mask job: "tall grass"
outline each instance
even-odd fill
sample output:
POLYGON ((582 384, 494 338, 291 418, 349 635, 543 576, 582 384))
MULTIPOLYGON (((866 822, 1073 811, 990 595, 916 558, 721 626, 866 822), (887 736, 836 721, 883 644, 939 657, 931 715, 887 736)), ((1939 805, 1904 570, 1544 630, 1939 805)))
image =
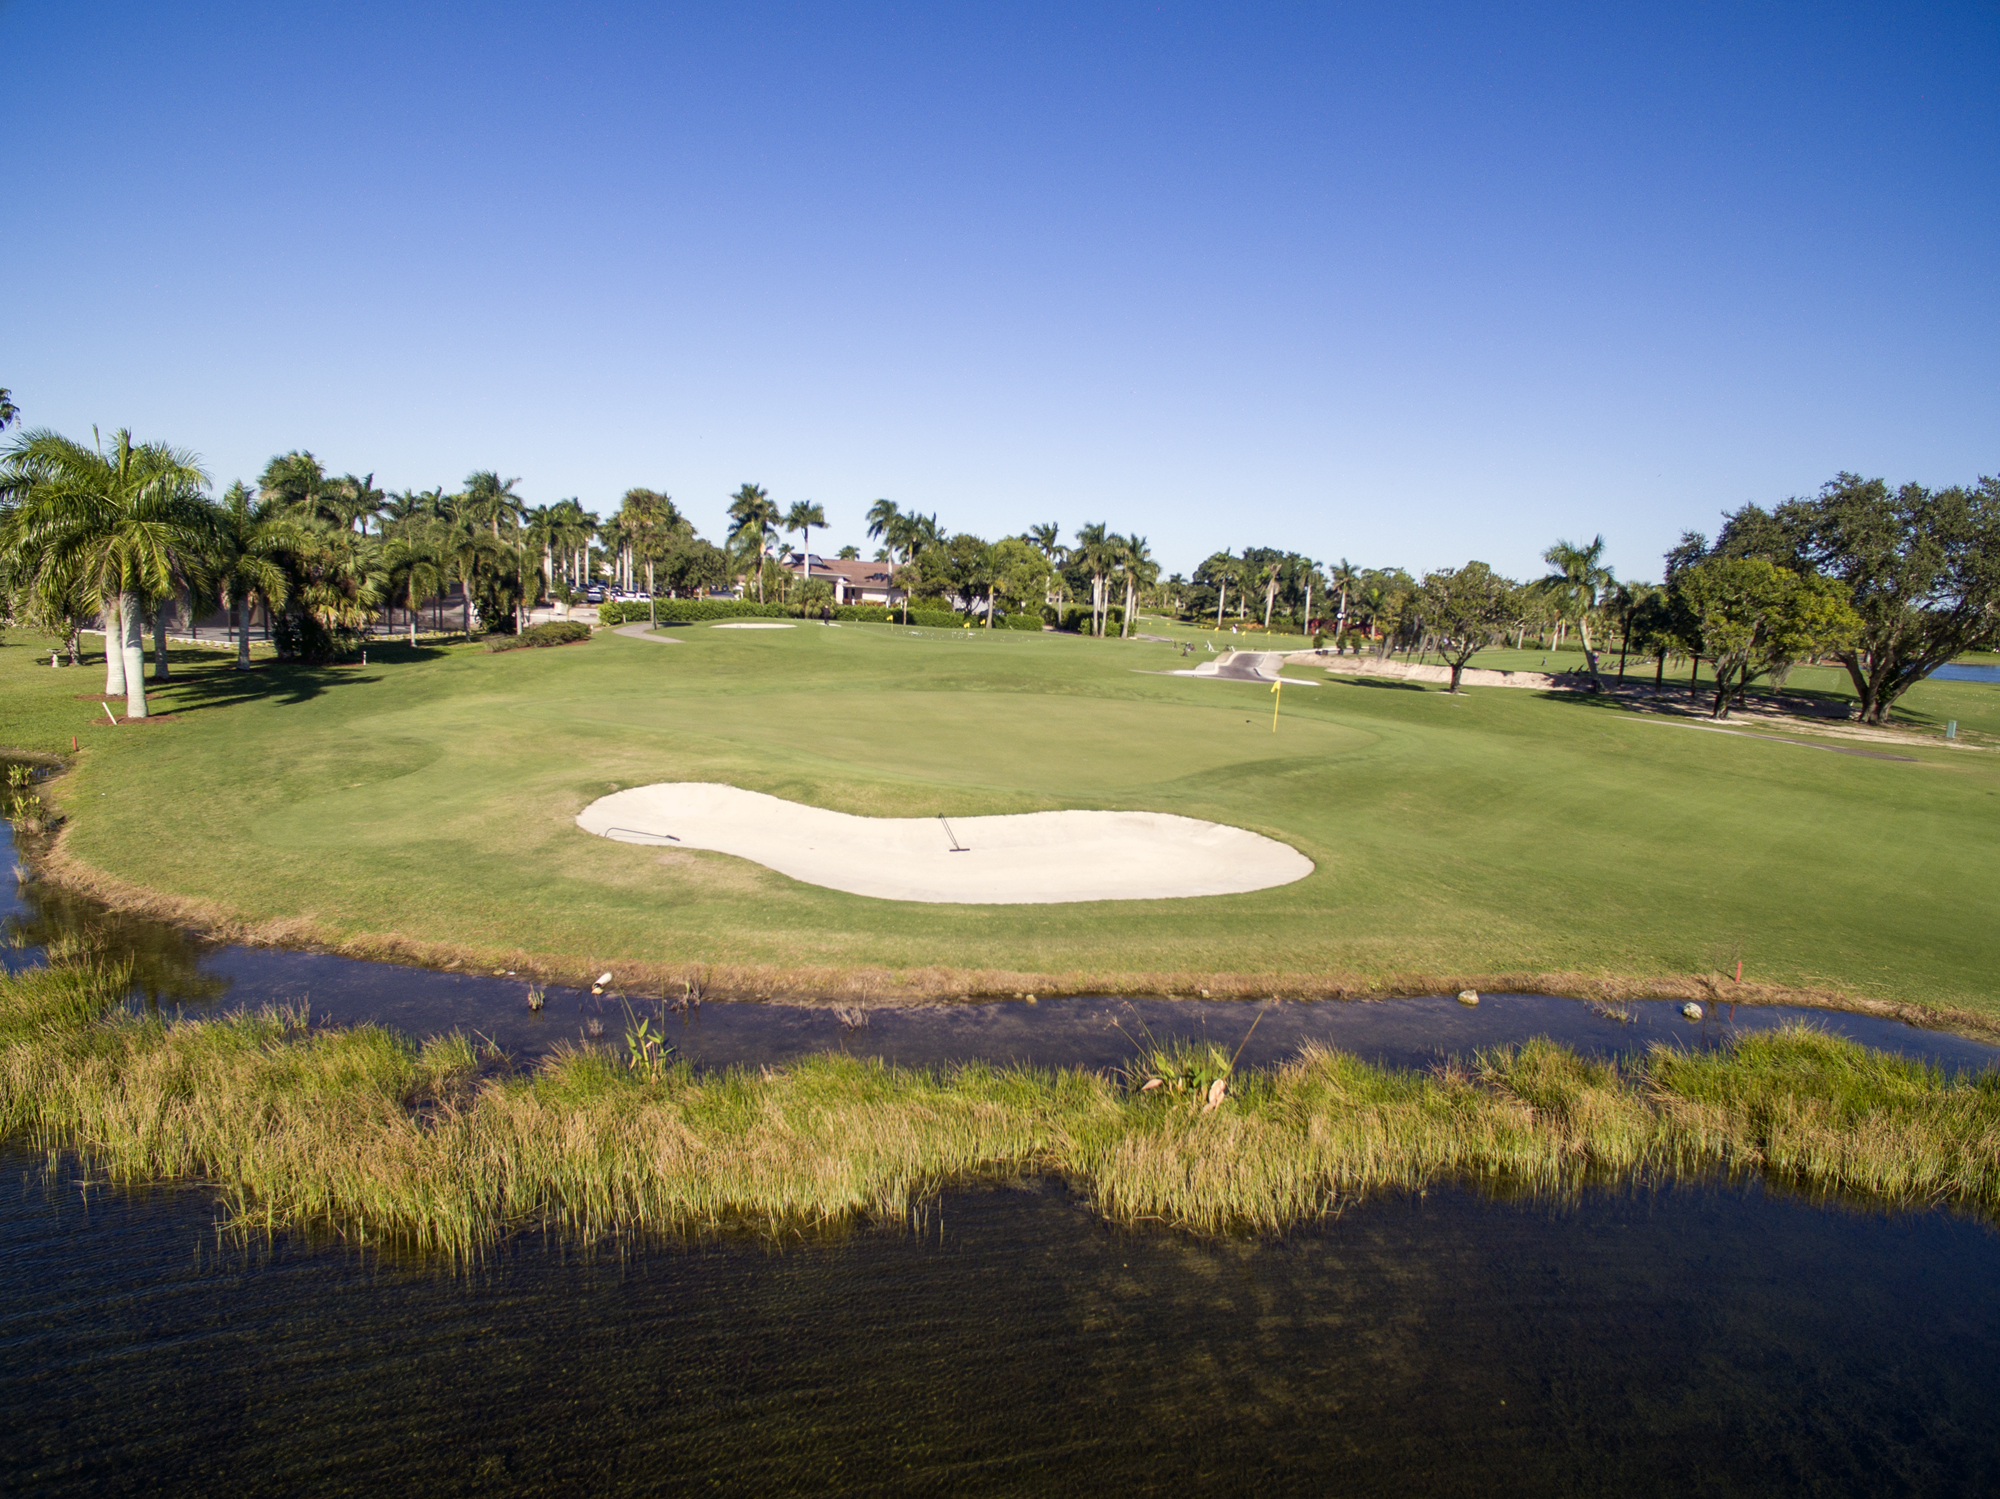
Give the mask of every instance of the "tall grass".
POLYGON ((1708 1055, 1661 1049, 1627 1069, 1538 1040, 1423 1073, 1379 1068, 1316 1046, 1271 1073, 1228 1074, 1226 1091, 1157 1088, 1085 1071, 970 1066, 926 1072, 830 1055, 778 1068, 696 1075, 683 1066, 635 1071, 606 1049, 565 1050, 525 1075, 500 1068, 458 1034, 415 1044, 381 1028, 312 1029, 298 1010, 169 1021, 125 1011, 119 970, 77 961, 0 984, 0 1132, 46 1149, 75 1151, 116 1181, 207 1180, 245 1227, 325 1226, 353 1238, 465 1257, 526 1226, 583 1237, 748 1224, 779 1230, 901 1214, 949 1184, 1026 1172, 1063 1173, 1111 1219, 1204 1229, 1279 1229, 1357 1194, 1451 1179, 1535 1192, 1566 1192, 1589 1180, 1754 1171, 1811 1192, 1863 1193, 1898 1202, 1959 1201, 1986 1211, 2000 1205, 2000 1084, 1991 1076, 1965 1082, 1803 1027, 1762 1034, 1708 1055))

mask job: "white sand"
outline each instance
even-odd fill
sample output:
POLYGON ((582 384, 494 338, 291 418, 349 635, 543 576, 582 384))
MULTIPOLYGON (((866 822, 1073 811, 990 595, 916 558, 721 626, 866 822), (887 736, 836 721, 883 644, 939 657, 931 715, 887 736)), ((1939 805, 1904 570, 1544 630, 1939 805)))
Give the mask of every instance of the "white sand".
POLYGON ((711 628, 718 629, 767 630, 796 628, 793 624, 782 622, 742 621, 712 624, 711 628))
POLYGON ((936 903, 1046 903, 1173 898, 1238 893, 1291 883, 1313 872, 1313 863, 1288 845, 1236 827, 1153 812, 1067 811, 951 819, 949 829, 937 818, 872 818, 819 809, 719 783, 663 783, 620 791, 592 802, 575 820, 582 829, 617 841, 718 851, 749 859, 804 882, 875 898, 936 903))
POLYGON ((1282 677, 1279 673, 1289 658, 1274 652, 1225 651, 1212 661, 1205 661, 1191 669, 1175 670, 1164 674, 1186 677, 1269 682, 1280 681, 1285 685, 1318 687, 1323 684, 1313 680, 1282 677))

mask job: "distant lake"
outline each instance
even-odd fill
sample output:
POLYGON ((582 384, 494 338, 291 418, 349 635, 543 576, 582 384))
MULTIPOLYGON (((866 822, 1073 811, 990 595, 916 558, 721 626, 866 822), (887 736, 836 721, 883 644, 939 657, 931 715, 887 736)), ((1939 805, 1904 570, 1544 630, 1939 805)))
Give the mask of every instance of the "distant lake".
POLYGON ((1927 680, 1940 680, 2000 683, 2000 665, 1961 665, 1953 664, 1941 667, 1931 673, 1927 680))

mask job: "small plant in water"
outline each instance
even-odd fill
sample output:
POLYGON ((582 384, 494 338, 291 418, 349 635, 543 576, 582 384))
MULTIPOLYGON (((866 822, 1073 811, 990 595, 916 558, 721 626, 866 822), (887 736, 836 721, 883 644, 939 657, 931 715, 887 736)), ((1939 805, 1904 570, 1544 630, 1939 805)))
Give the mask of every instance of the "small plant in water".
POLYGON ((1228 1081, 1233 1071, 1233 1061, 1217 1043, 1172 1041, 1163 1045, 1152 1045, 1142 1052, 1128 1071, 1128 1085, 1135 1093, 1172 1098, 1201 1098, 1203 1113, 1216 1109, 1227 1095, 1228 1081))
POLYGON ((628 1006, 625 1036, 627 1070, 652 1082, 659 1082, 663 1079, 676 1049, 665 1040, 663 1024, 656 1030, 654 1016, 638 1017, 628 1006))
POLYGON ((543 1010, 546 1000, 545 991, 540 985, 530 985, 527 992, 527 1003, 530 1010, 537 1013, 543 1010))
POLYGON ((1218 1042, 1169 1041, 1163 1045, 1155 1042, 1148 1031, 1140 1055, 1126 1071, 1128 1090, 1143 1095, 1200 1098, 1202 1114, 1215 1111, 1225 1101, 1236 1064, 1266 1012, 1270 1006, 1262 1007, 1234 1054, 1226 1054, 1218 1042))

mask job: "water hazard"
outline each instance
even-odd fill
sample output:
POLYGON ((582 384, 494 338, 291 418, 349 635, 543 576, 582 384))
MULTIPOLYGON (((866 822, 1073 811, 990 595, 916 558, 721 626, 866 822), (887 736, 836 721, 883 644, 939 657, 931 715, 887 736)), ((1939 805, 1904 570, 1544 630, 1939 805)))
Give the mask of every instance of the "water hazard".
POLYGON ((2000 1474, 2000 1234, 1945 1213, 1867 1214, 1728 1189, 1597 1190, 1562 1205, 1508 1203, 1452 1189, 1367 1203, 1280 1240, 1212 1241, 1110 1228, 1048 1180, 948 1195, 918 1223, 781 1246, 731 1237, 591 1257, 529 1240, 467 1274, 398 1265, 289 1238, 243 1247, 217 1235, 209 1195, 196 1188, 113 1194, 12 1158, 0 1162, 0 1490, 35 1494, 724 1492, 1436 1494, 1987 1493, 2000 1474))

